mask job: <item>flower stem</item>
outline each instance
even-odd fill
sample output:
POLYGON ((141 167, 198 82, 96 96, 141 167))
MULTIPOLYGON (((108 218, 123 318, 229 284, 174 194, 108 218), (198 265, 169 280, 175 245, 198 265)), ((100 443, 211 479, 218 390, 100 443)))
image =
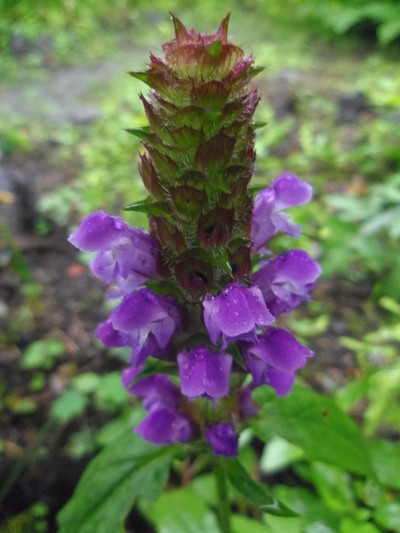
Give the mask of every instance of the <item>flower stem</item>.
POLYGON ((218 505, 217 510, 221 533, 231 533, 230 520, 231 509, 228 495, 226 474, 223 462, 225 458, 219 457, 214 457, 214 470, 216 482, 218 505))

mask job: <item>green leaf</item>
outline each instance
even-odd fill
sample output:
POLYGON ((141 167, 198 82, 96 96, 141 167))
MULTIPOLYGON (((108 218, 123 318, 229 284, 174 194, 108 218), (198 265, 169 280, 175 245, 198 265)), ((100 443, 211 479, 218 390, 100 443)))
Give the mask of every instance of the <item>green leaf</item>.
POLYGON ((400 20, 398 15, 394 20, 390 20, 380 25, 377 31, 378 39, 380 43, 385 45, 400 36, 400 20))
POLYGON ((97 406, 100 410, 111 411, 117 410, 122 406, 127 403, 129 396, 127 392, 122 385, 121 380, 121 375, 120 370, 101 376, 99 386, 94 394, 95 401, 97 406))
POLYGON ((283 469, 304 457, 304 451, 300 448, 275 435, 267 444, 264 449, 260 462, 260 468, 262 472, 267 474, 274 473, 283 469))
POLYGON ((114 441, 116 441, 127 432, 132 430, 136 426, 144 419, 145 413, 140 403, 133 406, 129 406, 129 408, 119 416, 113 419, 102 427, 96 434, 96 442, 99 446, 104 447, 114 441))
POLYGON ((64 353, 64 346, 59 340, 50 338, 47 339, 36 341, 29 345, 23 354, 22 359, 22 367, 26 369, 34 369, 38 368, 47 370, 52 368, 56 362, 64 353))
POLYGON ((259 418, 252 425, 255 432, 260 438, 266 441, 274 435, 278 435, 303 449, 310 460, 323 462, 339 466, 353 472, 376 478, 366 446, 360 431, 354 421, 338 407, 334 400, 304 387, 296 386, 286 398, 277 398, 271 389, 260 387, 254 393, 254 400, 262 406, 259 418))
POLYGON ((177 365, 173 363, 168 362, 153 358, 149 358, 146 362, 146 364, 142 370, 135 376, 131 383, 131 386, 145 377, 160 373, 164 374, 173 375, 177 375, 177 365))
POLYGON ((391 503, 385 503, 377 507, 374 513, 374 519, 379 525, 384 527, 388 530, 396 531, 400 531, 400 503, 396 502, 391 503))
POLYGON ((159 498, 157 502, 147 507, 146 512, 148 519, 153 522, 157 529, 158 533, 218 533, 220 532, 215 515, 211 510, 197 495, 191 488, 173 490, 166 492, 159 498))
POLYGON ((385 487, 396 489, 400 489, 400 478, 399 474, 400 470, 400 443, 391 442, 386 440, 376 440, 369 443, 369 449, 373 464, 375 468, 379 482, 385 487))
POLYGON ((68 422, 75 417, 83 413, 88 402, 88 397, 84 393, 76 389, 72 388, 67 390, 58 398, 54 402, 52 406, 51 415, 57 422, 68 422))
POLYGON ((168 479, 171 460, 177 451, 177 447, 154 447, 140 437, 129 432, 114 441, 92 460, 84 472, 72 498, 61 511, 58 515, 59 533, 124 533, 123 523, 133 504, 140 497, 151 499, 157 499, 168 479))
POLYGON ((264 486, 256 482, 248 473, 238 460, 234 459, 226 459, 223 463, 230 481, 237 491, 244 495, 246 498, 256 506, 268 513, 281 516, 297 516, 294 512, 279 502, 266 490, 264 486))
POLYGON ((267 525, 251 519, 245 516, 236 514, 231 517, 232 533, 272 533, 272 529, 267 525))
POLYGON ((77 376, 74 378, 73 383, 74 388, 80 391, 85 394, 89 394, 94 392, 99 386, 101 379, 99 375, 93 372, 89 372, 77 376))
POLYGON ((344 513, 350 510, 354 502, 354 497, 350 483, 350 475, 342 469, 335 466, 328 465, 324 463, 313 462, 311 465, 311 472, 313 484, 320 497, 326 504, 328 508, 338 513, 344 513))

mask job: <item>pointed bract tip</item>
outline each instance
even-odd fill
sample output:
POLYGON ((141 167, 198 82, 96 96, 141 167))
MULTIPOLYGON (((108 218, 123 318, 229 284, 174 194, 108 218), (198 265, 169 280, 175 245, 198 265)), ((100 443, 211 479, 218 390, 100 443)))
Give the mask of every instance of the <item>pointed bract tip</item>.
POLYGON ((176 39, 178 46, 182 40, 186 40, 191 38, 186 28, 182 22, 171 12, 170 11, 170 15, 172 19, 174 26, 176 39))
POLYGON ((229 12, 221 22, 218 29, 218 32, 217 32, 223 43, 223 44, 227 44, 228 36, 228 29, 230 17, 231 13, 229 12))

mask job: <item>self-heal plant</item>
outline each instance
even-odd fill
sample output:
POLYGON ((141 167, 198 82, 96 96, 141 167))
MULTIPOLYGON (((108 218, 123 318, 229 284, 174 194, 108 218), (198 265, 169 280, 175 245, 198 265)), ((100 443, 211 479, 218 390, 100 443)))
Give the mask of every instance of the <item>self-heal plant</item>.
POLYGON ((239 434, 256 415, 259 407, 252 401, 252 391, 263 385, 274 389, 279 397, 287 395, 293 386, 295 375, 313 353, 277 324, 280 314, 290 312, 308 298, 320 273, 319 265, 303 250, 292 250, 274 257, 268 247, 270 240, 281 233, 296 237, 301 229, 288 218, 285 209, 310 201, 312 188, 291 174, 280 175, 270 186, 253 197, 248 185, 252 176, 255 158, 254 143, 256 124, 252 118, 260 98, 250 82, 260 70, 253 65, 253 58, 228 41, 228 16, 223 20, 217 32, 209 35, 186 29, 174 16, 175 38, 163 45, 164 59, 152 56, 147 71, 130 73, 151 88, 146 96, 141 96, 149 127, 127 130, 142 139, 144 150, 138 170, 149 195, 146 200, 131 205, 126 209, 147 212, 150 232, 131 227, 119 217, 99 211, 88 216, 70 237, 70 242, 82 251, 98 253, 91 264, 93 273, 110 287, 109 296, 121 299, 108 318, 98 327, 97 335, 106 347, 127 346, 132 350, 121 381, 127 391, 142 400, 147 415, 134 431, 154 445, 185 443, 179 454, 212 453, 216 457, 217 484, 221 505, 219 515, 222 532, 229 533, 229 508, 226 504, 226 475, 237 481, 237 470, 218 462, 218 456, 235 457, 238 453, 239 434))

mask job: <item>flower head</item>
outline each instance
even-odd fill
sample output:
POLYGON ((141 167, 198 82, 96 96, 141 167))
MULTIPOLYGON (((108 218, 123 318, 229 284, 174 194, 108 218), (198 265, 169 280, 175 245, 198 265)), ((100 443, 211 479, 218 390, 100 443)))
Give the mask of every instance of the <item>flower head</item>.
POLYGON ((133 379, 136 377, 140 370, 139 368, 131 367, 124 370, 122 377, 122 383, 128 392, 135 395, 143 400, 143 406, 148 412, 147 417, 136 427, 135 432, 142 435, 146 440, 155 444, 171 444, 177 442, 187 442, 192 436, 193 430, 193 426, 189 418, 179 409, 180 395, 179 388, 173 384, 171 380, 165 374, 156 374, 145 377, 132 384, 133 379))
POLYGON ((221 334, 223 340, 222 344, 225 348, 229 342, 241 339, 248 340, 255 338, 256 327, 264 327, 270 324, 275 320, 267 308, 263 300, 261 292, 257 287, 246 287, 236 282, 234 282, 225 287, 221 293, 217 296, 207 296, 203 302, 204 312, 204 322, 213 343, 216 344, 221 334))
POLYGON ((170 297, 156 295, 146 287, 126 296, 111 314, 108 320, 101 324, 97 331, 98 336, 105 345, 110 347, 121 346, 129 346, 133 349, 130 361, 134 366, 141 365, 150 354, 156 357, 164 356, 172 336, 181 328, 181 314, 175 301, 170 297))
POLYGON ((273 315, 276 317, 282 313, 286 313, 291 311, 303 301, 310 299, 310 291, 314 288, 316 280, 319 276, 321 272, 320 266, 303 250, 291 250, 287 252, 279 255, 274 259, 268 261, 256 272, 252 278, 253 283, 257 285, 263 294, 264 300, 273 315))
POLYGON ((266 384, 272 386, 280 397, 289 393, 294 383, 296 371, 305 365, 307 358, 312 357, 313 352, 306 347, 302 345, 289 333, 286 330, 270 327, 263 335, 259 336, 255 342, 245 344, 243 351, 244 359, 247 367, 253 378, 253 382, 255 386, 266 384))
POLYGON ((252 219, 252 224, 251 233, 253 240, 253 247, 255 251, 261 250, 270 238, 281 231, 293 237, 299 236, 300 231, 300 227, 290 221, 287 215, 281 211, 289 207, 305 204, 310 201, 312 194, 312 187, 305 183, 295 176, 290 174, 283 174, 272 183, 271 187, 259 192, 255 198, 252 219))
POLYGON ((106 284, 115 283, 117 288, 109 294, 115 297, 127 294, 156 274, 156 244, 153 238, 142 230, 130 226, 119 217, 109 215, 103 211, 96 211, 84 219, 76 230, 69 236, 69 241, 76 247, 82 251, 89 252, 99 252, 91 264, 91 269, 95 276, 100 279, 106 284))

